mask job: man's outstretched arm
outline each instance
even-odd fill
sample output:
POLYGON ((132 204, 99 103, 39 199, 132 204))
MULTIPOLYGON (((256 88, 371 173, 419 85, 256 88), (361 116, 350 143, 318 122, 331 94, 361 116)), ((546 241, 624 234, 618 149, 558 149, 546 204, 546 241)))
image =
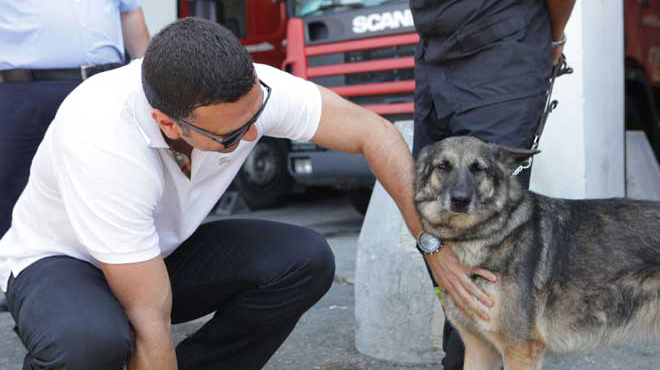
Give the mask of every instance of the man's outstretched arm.
POLYGON ((422 229, 419 217, 412 202, 415 173, 415 164, 407 145, 398 131, 391 123, 378 115, 345 100, 326 88, 319 86, 322 99, 322 112, 319 127, 312 141, 321 146, 342 152, 363 154, 366 160, 376 177, 394 200, 402 214, 409 229, 413 235, 417 235, 422 229))
POLYGON ((135 333, 134 352, 128 364, 128 370, 149 370, 153 369, 172 370, 178 369, 171 334, 171 308, 172 302, 170 282, 163 258, 159 257, 143 262, 123 264, 109 264, 101 263, 101 268, 112 291, 122 305, 135 333))

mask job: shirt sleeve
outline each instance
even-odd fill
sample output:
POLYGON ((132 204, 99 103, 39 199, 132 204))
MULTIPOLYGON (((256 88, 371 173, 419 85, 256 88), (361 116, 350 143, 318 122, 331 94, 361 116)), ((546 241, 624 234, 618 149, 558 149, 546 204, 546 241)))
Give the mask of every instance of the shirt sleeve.
POLYGON ((259 123, 264 135, 295 140, 309 141, 314 137, 319 125, 322 108, 321 95, 317 85, 270 66, 255 64, 258 77, 272 88, 271 97, 263 113, 259 123))
POLYGON ((141 4, 141 0, 120 0, 119 5, 119 11, 123 13, 124 12, 130 11, 140 6, 141 4))
POLYGON ((162 190, 162 182, 156 170, 150 168, 136 156, 99 147, 91 143, 80 142, 73 147, 64 147, 61 152, 62 170, 57 174, 58 182, 67 214, 78 239, 94 258, 105 263, 128 263, 145 261, 160 255, 159 240, 155 225, 154 215, 162 190))

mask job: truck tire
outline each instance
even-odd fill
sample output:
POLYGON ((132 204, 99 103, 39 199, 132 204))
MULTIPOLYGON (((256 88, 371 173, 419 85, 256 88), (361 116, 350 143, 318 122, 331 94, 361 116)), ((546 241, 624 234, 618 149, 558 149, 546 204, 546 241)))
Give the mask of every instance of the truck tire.
POLYGON ((263 137, 251 152, 234 180, 234 185, 248 207, 253 210, 268 208, 279 205, 290 192, 293 185, 293 181, 288 171, 287 163, 290 144, 287 140, 268 137, 263 137))
POLYGON ((361 214, 365 215, 368 207, 372 192, 373 188, 360 188, 358 189, 351 189, 346 192, 348 196, 351 204, 354 209, 361 214))

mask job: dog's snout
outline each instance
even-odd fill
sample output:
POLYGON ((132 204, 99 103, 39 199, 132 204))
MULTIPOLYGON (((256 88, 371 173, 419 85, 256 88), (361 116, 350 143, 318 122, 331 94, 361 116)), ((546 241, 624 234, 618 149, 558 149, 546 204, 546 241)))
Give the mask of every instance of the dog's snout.
POLYGON ((467 192, 463 191, 456 191, 452 193, 450 198, 451 202, 452 208, 459 209, 464 209, 468 207, 471 201, 471 197, 470 196, 467 192))

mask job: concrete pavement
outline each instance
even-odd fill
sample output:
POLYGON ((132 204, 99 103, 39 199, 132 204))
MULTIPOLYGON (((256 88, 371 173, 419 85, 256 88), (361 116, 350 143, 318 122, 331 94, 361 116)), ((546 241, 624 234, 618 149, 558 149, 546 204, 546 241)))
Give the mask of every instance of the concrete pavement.
MULTIPOLYGON (((422 366, 405 366, 372 359, 356 352, 354 344, 354 333, 355 329, 353 283, 354 277, 355 250, 362 217, 352 209, 344 197, 336 193, 324 196, 315 196, 308 200, 306 196, 296 197, 290 204, 280 209, 241 214, 231 217, 262 218, 293 223, 313 228, 325 235, 335 253, 337 266, 335 283, 327 295, 303 317, 292 334, 266 366, 266 370, 441 370, 439 363, 422 366)), ((560 358, 548 356, 543 370, 660 370, 660 343, 651 345, 626 345, 603 350, 591 354, 560 358)), ((13 322, 8 313, 0 313, 0 370, 10 370, 21 369, 22 359, 25 352, 12 330, 13 322)), ((178 342, 201 326, 206 317, 189 323, 174 326, 174 339, 178 342)), ((212 215, 211 219, 221 217, 212 215)))

